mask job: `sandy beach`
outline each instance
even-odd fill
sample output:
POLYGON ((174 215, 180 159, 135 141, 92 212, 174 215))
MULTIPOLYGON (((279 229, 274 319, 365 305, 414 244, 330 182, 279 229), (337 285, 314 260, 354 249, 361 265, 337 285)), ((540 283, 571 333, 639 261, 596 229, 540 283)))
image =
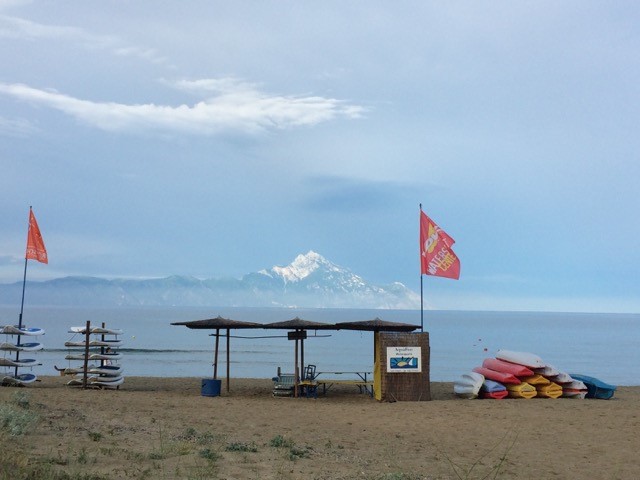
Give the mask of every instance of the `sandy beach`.
POLYGON ((26 388, 0 387, 0 404, 4 418, 21 415, 32 420, 25 434, 11 436, 7 424, 0 433, 4 451, 0 479, 118 479, 122 478, 203 479, 459 479, 499 478, 504 479, 623 479, 640 478, 638 451, 640 387, 620 387, 612 400, 539 399, 525 400, 463 400, 453 397, 451 383, 432 383, 432 402, 379 402, 349 385, 334 389, 316 399, 272 397, 269 379, 230 379, 231 391, 216 397, 201 396, 201 378, 130 377, 118 390, 85 390, 67 387, 63 377, 50 376, 26 388))

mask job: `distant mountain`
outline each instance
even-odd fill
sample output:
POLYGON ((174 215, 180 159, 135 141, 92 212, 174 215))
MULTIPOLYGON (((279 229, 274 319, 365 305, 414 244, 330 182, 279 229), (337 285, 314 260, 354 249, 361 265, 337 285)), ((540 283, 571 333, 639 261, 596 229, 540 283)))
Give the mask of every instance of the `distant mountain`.
MULTIPOLYGON (((384 286, 371 285, 348 269, 334 264, 317 253, 311 251, 304 255, 298 255, 292 263, 284 267, 278 266, 245 275, 240 279, 225 278, 201 280, 193 277, 173 276, 157 279, 138 280, 120 279, 109 280, 92 277, 67 277, 41 282, 27 282, 27 301, 29 305, 98 306, 215 306, 262 307, 267 306, 321 308, 348 308, 413 309, 419 307, 419 296, 399 282, 384 286)), ((21 297, 22 281, 11 284, 0 284, 0 304, 17 304, 21 297)))

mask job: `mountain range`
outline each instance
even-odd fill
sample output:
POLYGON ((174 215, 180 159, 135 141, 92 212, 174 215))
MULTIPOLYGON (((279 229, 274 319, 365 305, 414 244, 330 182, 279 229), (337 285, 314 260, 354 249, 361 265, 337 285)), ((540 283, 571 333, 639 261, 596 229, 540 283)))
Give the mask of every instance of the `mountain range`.
MULTIPOLYGON (((135 280, 129 279, 104 279, 95 277, 73 276, 38 282, 28 281, 26 287, 26 304, 37 305, 112 307, 119 306, 200 306, 342 308, 409 309, 419 308, 419 295, 398 282, 382 286, 370 284, 347 268, 336 265, 317 253, 311 251, 296 257, 292 263, 284 267, 278 266, 246 274, 241 279, 227 278, 200 279, 187 276, 171 276, 164 278, 135 280)), ((22 281, 10 284, 0 284, 0 304, 9 305, 20 303, 22 291, 22 281)))

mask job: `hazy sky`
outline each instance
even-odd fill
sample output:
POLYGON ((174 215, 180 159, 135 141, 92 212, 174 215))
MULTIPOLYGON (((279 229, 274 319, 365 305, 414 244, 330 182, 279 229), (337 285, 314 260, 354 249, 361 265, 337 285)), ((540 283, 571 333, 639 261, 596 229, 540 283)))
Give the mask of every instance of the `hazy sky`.
POLYGON ((453 238, 462 266, 460 281, 424 276, 426 303, 436 309, 466 309, 640 312, 640 223, 638 219, 640 166, 640 7, 636 1, 348 2, 225 2, 87 1, 0 1, 0 282, 22 281, 29 205, 33 205, 49 254, 49 266, 29 261, 28 278, 34 280, 71 275, 115 277, 154 277, 174 274, 204 277, 236 276, 289 262, 311 249, 378 285, 398 281, 419 292, 418 224, 419 204, 453 238))

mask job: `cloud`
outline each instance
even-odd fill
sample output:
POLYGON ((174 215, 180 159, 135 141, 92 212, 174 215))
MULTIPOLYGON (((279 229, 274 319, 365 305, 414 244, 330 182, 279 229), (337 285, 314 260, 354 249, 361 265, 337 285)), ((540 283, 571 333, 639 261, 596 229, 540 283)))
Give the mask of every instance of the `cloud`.
POLYGON ((39 23, 15 17, 0 15, 0 38, 5 38, 17 40, 50 40, 71 41, 79 43, 90 49, 105 49, 118 56, 139 58, 157 64, 166 63, 166 58, 160 56, 155 49, 129 45, 118 37, 107 35, 99 35, 88 32, 81 28, 71 26, 49 25, 39 23))
POLYGON ((36 89, 23 84, 0 84, 0 92, 12 97, 53 108, 95 127, 110 131, 148 131, 178 132, 205 135, 211 135, 226 131, 237 131, 255 133, 271 129, 285 129, 300 126, 309 126, 339 118, 360 118, 366 109, 335 99, 316 96, 292 96, 272 95, 261 92, 251 84, 238 82, 228 79, 182 82, 176 87, 197 90, 217 88, 217 95, 191 105, 184 104, 177 106, 146 104, 129 105, 112 102, 96 102, 78 99, 55 91, 36 89))
POLYGON ((31 123, 26 120, 22 119, 8 119, 0 116, 0 135, 14 137, 26 138, 36 130, 36 129, 31 123))

